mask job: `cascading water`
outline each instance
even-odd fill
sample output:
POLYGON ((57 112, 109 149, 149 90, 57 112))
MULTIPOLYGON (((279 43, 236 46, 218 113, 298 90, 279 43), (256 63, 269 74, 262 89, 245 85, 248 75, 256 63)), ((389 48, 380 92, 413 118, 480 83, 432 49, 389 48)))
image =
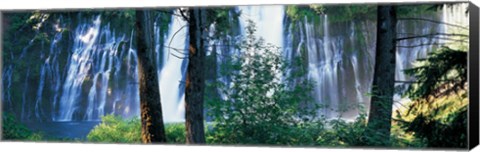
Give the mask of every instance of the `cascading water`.
POLYGON ((54 120, 59 121, 86 120, 99 120, 101 116, 111 113, 116 113, 125 116, 139 115, 138 96, 138 91, 131 90, 132 86, 128 87, 132 82, 136 82, 136 66, 132 70, 131 63, 131 59, 136 60, 135 55, 135 50, 132 49, 132 42, 129 49, 119 48, 126 40, 125 35, 116 37, 116 33, 111 31, 109 24, 102 25, 100 16, 97 16, 92 23, 87 23, 79 25, 76 29, 74 43, 72 48, 73 52, 67 65, 67 75, 63 85, 63 89, 60 101, 59 111, 54 120), (117 90, 112 90, 110 82, 112 71, 116 76, 120 75, 118 72, 123 58, 118 55, 119 51, 128 51, 127 55, 128 67, 128 73, 131 77, 122 81, 127 81, 127 91, 122 91, 123 88, 112 88, 119 89, 122 93, 115 93, 117 97, 113 97, 111 93, 117 90), (119 94, 130 101, 124 100, 123 104, 119 104, 119 94), (111 102, 112 97, 114 105, 117 107, 106 106, 107 102, 111 102), (89 92, 84 92, 86 88, 89 92), (86 99, 81 95, 86 95, 86 99), (85 100, 88 102, 81 102, 85 100))
MULTIPOLYGON (((429 53, 442 46, 452 47, 451 43, 461 43, 468 44, 465 42, 457 41, 459 37, 450 37, 442 34, 468 34, 468 16, 465 14, 468 3, 449 6, 450 5, 444 5, 439 13, 427 16, 423 15, 416 16, 416 18, 420 18, 438 22, 418 21, 400 21, 397 26, 397 33, 399 37, 424 36, 424 37, 399 41, 397 45, 396 60, 396 69, 395 80, 401 82, 396 84, 396 86, 403 86, 400 91, 400 92, 404 91, 409 82, 414 81, 414 78, 407 76, 403 73, 403 70, 411 68, 414 66, 417 59, 426 58, 429 53), (426 35, 433 35, 431 36, 425 36, 426 35)), ((393 108, 395 109, 404 106, 403 104, 411 100, 407 98, 403 98, 397 93, 394 97, 395 103, 393 108)))
MULTIPOLYGON (((256 38, 264 40, 265 44, 280 48, 280 51, 283 51, 283 21, 285 12, 284 10, 284 6, 279 5, 275 6, 274 5, 270 6, 241 6, 237 8, 241 13, 239 21, 240 21, 240 31, 242 35, 246 35, 247 33, 245 28, 248 28, 250 25, 249 21, 252 21, 255 25, 255 32, 254 34, 256 38)), ((274 92, 269 91, 265 96, 271 96, 269 95, 274 92)), ((280 78, 282 74, 278 73, 276 76, 280 78)), ((247 63, 249 59, 247 57, 246 61, 247 63)), ((244 49, 239 51, 245 51, 244 49)))
POLYGON ((298 30, 300 39, 296 49, 296 54, 301 55, 300 50, 304 49, 308 58, 308 78, 314 82, 313 98, 324 107, 318 113, 328 118, 341 116, 344 117, 353 117, 358 106, 369 100, 365 95, 369 90, 370 79, 365 79, 372 76, 367 72, 371 70, 371 57, 373 53, 373 45, 369 44, 371 37, 367 34, 372 31, 370 22, 358 22, 354 21, 343 23, 329 23, 329 15, 319 15, 320 21, 315 23, 306 17, 294 24, 299 24, 298 30))
MULTIPOLYGON (((27 66, 23 69, 19 70, 16 64, 5 64, 2 75, 4 84, 3 99, 8 109, 15 109, 22 120, 71 121, 98 121, 103 115, 112 114, 130 117, 139 115, 138 77, 136 52, 133 41, 135 32, 131 28, 119 29, 100 15, 92 18, 80 17, 78 23, 71 23, 70 28, 74 29, 68 35, 63 29, 68 27, 61 18, 48 32, 52 33, 44 48, 37 50, 38 43, 36 39, 32 39, 24 44, 26 46, 17 54, 11 53, 9 58, 3 57, 12 63, 16 60, 29 60, 29 53, 38 53, 40 64, 27 66), (22 76, 17 75, 18 71, 22 71, 22 76)), ((295 22, 288 22, 284 6, 239 6, 236 11, 241 11, 239 32, 244 35, 249 19, 256 23, 256 36, 275 46, 280 47, 286 59, 291 59, 305 52, 307 61, 308 79, 315 81, 313 96, 318 103, 330 106, 318 113, 331 117, 343 116, 349 118, 358 115, 358 105, 368 106, 370 98, 368 95, 372 79, 375 49, 375 21, 356 20, 340 23, 332 22, 332 15, 318 15, 316 19, 305 17, 295 22)), ((154 21, 155 41, 161 98, 164 121, 169 122, 184 121, 184 82, 187 63, 187 37, 188 33, 187 22, 173 14, 167 35, 162 35, 160 31, 160 21, 154 21)), ((396 81, 413 81, 402 73, 403 69, 411 68, 415 60, 424 57, 438 46, 427 45, 416 47, 399 47, 397 53, 396 81)), ((422 35, 437 31, 444 33, 455 33, 462 29, 439 23, 405 20, 398 23, 398 36, 422 35)), ((464 15, 466 5, 445 6, 442 12, 436 15, 419 17, 461 25, 468 25, 468 17, 464 15)), ((232 45, 225 47, 219 47, 227 44, 235 38, 227 37, 216 43, 217 67, 226 60, 224 56, 235 54, 237 50, 232 45)), ((428 43, 448 43, 448 40, 436 38, 423 38, 401 41, 397 44, 400 46, 410 46, 428 43)), ((228 83, 228 78, 218 76, 217 80, 228 83)), ((396 100, 407 100, 397 95, 396 100)))
MULTIPOLYGON (((293 27, 287 25, 289 32, 295 31, 298 33, 288 33, 287 36, 285 51, 297 50, 296 52, 284 53, 300 55, 302 49, 306 50, 308 58, 308 77, 315 82, 313 97, 319 103, 329 107, 319 112, 328 118, 342 117, 347 119, 356 117, 359 111, 358 107, 361 106, 368 108, 370 98, 368 94, 371 88, 371 83, 373 76, 373 71, 375 48, 375 39, 376 25, 374 21, 362 20, 355 20, 350 22, 338 23, 331 23, 328 14, 319 15, 319 21, 316 23, 306 16, 303 20, 289 24, 301 24, 294 29, 290 29, 293 27), (301 40, 295 40, 290 35, 297 35, 296 39, 301 40), (292 44, 294 40, 298 44, 292 44)), ((425 58, 429 52, 437 48, 443 43, 441 38, 435 37, 424 37, 424 38, 404 40, 399 42, 396 57, 396 81, 403 82, 413 81, 413 78, 406 76, 403 72, 404 69, 412 68, 415 61, 420 58, 425 58)), ((434 22, 403 20, 399 20, 397 32, 399 37, 418 35, 425 35, 437 33, 451 33, 457 28, 434 22)), ((445 6, 442 15, 442 11, 426 15, 419 15, 414 17, 430 20, 440 21, 462 25, 467 25, 466 16, 461 16, 468 4, 461 4, 463 5, 445 6)), ((401 97, 401 91, 394 96, 395 104, 393 108, 397 108, 410 99, 401 97)))
MULTIPOLYGON (((50 39, 40 41, 35 38, 29 41, 18 56, 11 52, 11 57, 8 63, 13 63, 5 66, 3 74, 4 87, 9 91, 2 91, 4 102, 10 112, 18 113, 20 119, 27 122, 34 121, 51 121, 60 122, 83 121, 97 121, 106 114, 115 114, 125 118, 132 117, 138 117, 140 112, 138 83, 137 56, 134 44, 134 32, 131 27, 111 25, 109 20, 102 21, 102 16, 83 15, 78 13, 78 22, 69 22, 63 21, 62 16, 52 19, 42 21, 44 26, 38 30, 36 34, 43 32, 53 33, 50 39), (29 53, 38 53, 40 57, 37 62, 42 64, 28 64, 25 70, 17 69, 14 61, 32 57, 29 53), (12 87, 13 83, 18 83, 19 71, 26 75, 20 76, 23 81, 22 85, 12 87), (49 47, 44 47, 39 51, 34 51, 40 43, 42 45, 49 40, 49 47), (12 102, 19 92, 22 92, 20 98, 21 102, 17 104, 12 102), (75 30, 65 31, 70 28, 75 30)), ((185 55, 181 52, 186 50, 187 23, 181 18, 172 16, 173 22, 169 25, 170 29, 160 29, 162 21, 158 16, 154 23, 155 32, 154 36, 155 42, 160 86, 165 122, 174 122, 183 121, 184 78, 187 62, 185 55), (174 56, 183 56, 179 58, 174 56)))
POLYGON ((165 122, 179 122, 184 121, 184 101, 185 95, 184 91, 185 87, 184 83, 185 81, 186 68, 188 63, 187 57, 188 57, 187 45, 188 25, 186 21, 180 17, 173 15, 172 17, 172 21, 169 27, 170 28, 167 39, 164 43, 163 56, 164 64, 161 70, 159 78, 160 89, 162 108, 163 116, 165 122))
MULTIPOLYGON (((407 69, 412 68, 416 60, 422 58, 426 58, 428 53, 431 52, 438 47, 440 43, 439 39, 428 37, 423 38, 419 38, 403 40, 397 42, 396 61, 396 66, 395 79, 398 83, 397 82, 396 86, 403 86, 399 92, 403 92, 410 83, 409 82, 415 79, 404 74, 403 70, 407 69), (425 45, 430 44, 432 45, 425 45)), ((435 23, 411 21, 407 20, 400 20, 397 25, 397 37, 406 37, 418 35, 426 35, 434 33, 437 31, 442 32, 443 29, 441 25, 435 23)), ((395 103, 393 108, 399 108, 406 102, 411 101, 407 98, 402 98, 400 93, 396 93, 394 97, 395 103)), ((439 13, 434 15, 424 16, 419 16, 416 18, 421 18, 433 20, 439 20, 439 13)))
POLYGON ((271 5, 273 6, 241 6, 237 8, 241 12, 240 21, 240 28, 242 35, 245 35, 245 29, 248 25, 248 20, 253 21, 256 25, 256 31, 255 33, 256 37, 264 39, 266 43, 269 43, 275 46, 282 48, 283 46, 283 21, 285 12, 284 10, 284 6, 279 5, 277 6, 271 5))

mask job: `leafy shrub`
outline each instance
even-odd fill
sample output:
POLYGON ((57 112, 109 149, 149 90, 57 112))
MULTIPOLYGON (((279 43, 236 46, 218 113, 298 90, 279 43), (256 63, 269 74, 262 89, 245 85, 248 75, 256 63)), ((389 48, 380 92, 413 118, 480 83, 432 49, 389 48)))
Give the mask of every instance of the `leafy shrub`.
POLYGON ((356 118, 354 122, 346 122, 345 120, 339 119, 333 120, 329 122, 330 126, 331 126, 331 130, 326 132, 326 134, 322 135, 328 138, 325 139, 321 138, 322 136, 320 136, 318 140, 318 142, 328 145, 333 146, 361 146, 365 143, 363 143, 365 137, 363 135, 364 132, 366 127, 366 116, 365 114, 361 114, 360 116, 356 118), (332 134, 333 135, 328 135, 328 134, 332 134))
POLYGON ((226 76, 230 78, 231 83, 218 82, 214 85, 225 98, 220 97, 214 98, 207 96, 207 111, 214 121, 211 136, 207 138, 213 143, 235 144, 276 144, 285 145, 314 143, 316 137, 315 132, 319 132, 316 127, 323 126, 320 121, 316 119, 318 106, 311 97, 312 87, 312 83, 308 80, 304 79, 306 72, 283 59, 278 47, 267 44, 261 39, 257 39, 254 35, 255 29, 254 23, 250 22, 250 25, 246 28, 247 33, 246 38, 239 43, 237 47, 243 51, 236 56, 233 56, 229 63, 222 69, 222 76, 226 76))
POLYGON ((414 137, 424 142, 425 146, 429 147, 456 148, 464 148, 468 146, 467 133, 468 119, 467 115, 468 111, 467 99, 459 100, 454 97, 448 97, 445 99, 437 99, 436 104, 430 105, 422 105, 425 107, 415 106, 408 114, 406 110, 403 113, 399 112, 397 120, 400 127, 408 133, 413 133, 414 137))
POLYGON ((185 125, 184 123, 168 123, 170 124, 165 124, 165 129, 167 141, 167 143, 174 143, 181 144, 186 143, 186 138, 185 140, 186 134, 185 135, 186 130, 185 125))
POLYGON ((102 116, 102 123, 96 126, 87 136, 88 141, 97 142, 120 143, 141 143, 141 124, 139 118, 134 118, 127 120, 123 120, 121 117, 113 115, 102 116))
MULTIPOLYGON (((96 126, 87 136, 88 141, 93 142, 120 143, 141 143, 141 122, 139 118, 124 119, 118 116, 112 115, 107 115, 102 118, 102 123, 96 126)), ((182 123, 177 123, 173 124, 165 124, 165 130, 167 139, 167 143, 185 143, 185 125, 182 123)))
POLYGON ((405 132, 414 134, 417 139, 424 141, 426 147, 457 148, 466 148, 468 144, 467 136, 468 116, 467 118, 468 108, 468 100, 466 88, 467 86, 467 51, 463 50, 468 50, 465 44, 459 43, 458 49, 453 49, 449 47, 443 47, 432 53, 425 59, 418 60, 419 66, 404 71, 407 74, 413 76, 417 79, 417 83, 409 87, 405 95, 414 100, 407 108, 397 112, 397 117, 396 121, 405 132))
POLYGON ((43 134, 39 133, 35 133, 33 132, 28 128, 24 125, 20 123, 16 120, 15 116, 9 113, 3 113, 2 118, 2 139, 7 140, 18 140, 26 141, 24 140, 31 141, 39 141, 43 139, 44 138, 43 134))

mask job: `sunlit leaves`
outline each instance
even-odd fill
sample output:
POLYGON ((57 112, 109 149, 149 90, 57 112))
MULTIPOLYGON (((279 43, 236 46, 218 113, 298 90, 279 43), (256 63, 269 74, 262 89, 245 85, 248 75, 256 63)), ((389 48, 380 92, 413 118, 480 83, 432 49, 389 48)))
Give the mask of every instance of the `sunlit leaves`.
MULTIPOLYGON (((141 143, 141 123, 139 118, 134 118, 126 119, 119 116, 109 115, 102 117, 102 121, 103 122, 93 128, 87 136, 87 140, 90 142, 105 143, 141 143)), ((169 143, 175 143, 179 144, 181 143, 185 143, 185 125, 182 123, 172 123, 170 124, 165 124, 165 129, 167 141, 169 143)))
POLYGON ((466 136, 468 100, 466 88, 467 84, 467 52, 462 50, 457 50, 447 47, 443 47, 432 53, 425 59, 420 59, 415 68, 406 70, 405 73, 414 76, 417 82, 410 86, 405 95, 414 100, 407 106, 397 111, 395 124, 397 123, 408 133, 412 133, 417 139, 422 140, 430 147, 453 147, 458 148, 467 146, 467 141, 466 136), (448 134, 454 132, 456 134, 448 134))
POLYGON ((447 47, 444 47, 432 53, 431 52, 427 59, 420 59, 419 62, 421 62, 420 66, 405 70, 405 74, 411 75, 415 77, 417 82, 410 87, 406 93, 407 96, 414 100, 422 98, 428 101, 439 97, 449 95, 458 91, 466 87, 467 77, 467 52, 460 50, 454 50, 447 47))

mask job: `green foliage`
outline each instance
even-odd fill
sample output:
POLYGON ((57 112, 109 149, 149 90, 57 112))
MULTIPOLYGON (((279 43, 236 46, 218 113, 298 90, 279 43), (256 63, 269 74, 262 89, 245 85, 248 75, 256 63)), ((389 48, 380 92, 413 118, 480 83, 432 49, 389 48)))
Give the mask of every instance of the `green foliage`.
POLYGON ((412 133, 415 138, 424 142, 426 147, 457 148, 465 148, 467 145, 467 133, 468 119, 467 115, 468 111, 468 103, 465 97, 459 97, 451 96, 437 100, 435 105, 413 103, 412 105, 416 105, 407 110, 401 111, 398 112, 396 121, 403 130, 407 133, 412 133))
MULTIPOLYGON (((287 6, 286 14, 292 21, 296 21, 306 16, 311 19, 318 20, 318 14, 326 14, 329 18, 329 22, 333 23, 342 22, 349 22, 353 20, 376 20, 377 14, 377 5, 359 4, 352 5, 313 5, 305 6, 295 5, 287 6)), ((429 4, 421 5, 416 4, 414 5, 397 5, 397 13, 399 17, 409 17, 416 16, 420 14, 430 14, 436 12, 437 10, 431 8, 436 5, 429 4)))
POLYGON ((334 22, 346 22, 354 20, 375 20, 376 18, 376 10, 377 6, 375 5, 367 5, 364 4, 360 5, 339 5, 325 6, 325 12, 329 17, 329 21, 333 23, 334 22))
POLYGON ((139 118, 134 118, 127 120, 123 120, 120 116, 108 115, 103 117, 102 118, 102 123, 96 126, 87 136, 88 141, 96 142, 119 143, 141 143, 141 124, 139 118))
POLYGON ((325 131, 320 134, 317 139, 318 144, 326 146, 333 146, 337 147, 338 146, 342 147, 353 146, 361 146, 363 139, 363 133, 366 127, 366 114, 361 114, 352 122, 347 122, 344 120, 339 118, 328 122, 329 128, 325 131))
POLYGON ((408 133, 412 133, 419 140, 424 141, 426 147, 457 148, 466 148, 468 144, 467 136, 468 116, 467 118, 468 108, 468 100, 466 88, 467 82, 467 51, 455 50, 448 47, 443 47, 432 53, 425 59, 419 59, 420 65, 411 69, 406 70, 405 73, 413 76, 417 79, 417 83, 408 88, 406 95, 414 100, 407 108, 397 111, 397 117, 396 122, 408 133))
POLYGON ((214 7, 216 8, 212 8, 206 9, 206 20, 207 25, 212 25, 215 27, 215 31, 212 36, 215 40, 215 38, 224 37, 227 35, 238 34, 232 29, 236 29, 235 27, 239 25, 238 17, 239 17, 241 13, 234 11, 234 9, 230 7, 214 7))
MULTIPOLYGON (((87 136, 87 140, 91 142, 119 143, 141 143, 141 122, 139 118, 124 119, 119 116, 111 115, 107 115, 102 118, 102 123, 96 126, 90 132, 87 136)), ((165 124, 165 128, 167 140, 167 143, 185 143, 185 125, 182 123, 176 123, 172 124, 165 124)))
POLYGON ((186 142, 186 138, 185 140, 186 135, 186 131, 185 124, 183 123, 168 123, 170 124, 165 124, 165 129, 167 141, 167 143, 173 143, 182 144, 186 142))
POLYGON ((421 139, 416 138, 414 135, 414 133, 405 131, 401 124, 394 120, 392 121, 391 134, 390 138, 391 142, 390 143, 392 147, 405 148, 422 148, 426 147, 425 141, 421 139))
POLYGON ((208 114, 214 118, 213 130, 214 134, 209 138, 212 142, 232 144, 234 143, 249 144, 285 144, 287 145, 298 142, 298 134, 305 136, 311 136, 303 133, 310 125, 303 125, 308 122, 314 123, 317 107, 310 95, 312 88, 310 81, 298 79, 306 73, 286 73, 286 69, 290 67, 288 62, 283 59, 278 48, 274 46, 267 44, 261 39, 258 39, 254 36, 255 28, 252 22, 246 29, 247 33, 246 38, 239 43, 238 48, 244 51, 239 55, 231 58, 231 63, 224 66, 222 74, 231 77, 232 85, 220 83, 213 84, 228 98, 217 98, 207 97, 208 114), (300 130, 292 131, 296 129, 300 130))
POLYGON ((448 95, 462 89, 465 89, 467 80, 467 52, 460 50, 454 50, 447 47, 442 47, 437 51, 430 53, 428 59, 419 59, 418 61, 420 65, 416 67, 409 69, 405 70, 406 75, 411 75, 415 77, 418 83, 411 85, 405 95, 409 97, 414 100, 419 99, 431 100, 432 99, 448 95))
POLYGON ((5 140, 27 141, 39 141, 43 139, 44 138, 43 134, 39 133, 35 133, 25 126, 17 121, 14 115, 7 113, 3 113, 2 116, 2 139, 5 140))
POLYGON ((309 18, 313 18, 319 15, 319 14, 323 14, 325 10, 325 7, 321 5, 310 5, 306 6, 300 5, 288 5, 286 9, 286 14, 288 17, 294 21, 296 21, 303 18, 305 16, 309 18))
POLYGON ((420 15, 428 15, 428 14, 432 15, 439 9, 432 9, 438 4, 421 4, 423 5, 415 4, 407 4, 405 5, 401 5, 397 6, 396 11, 397 11, 397 15, 399 18, 406 17, 414 17, 420 15))
POLYGON ((468 144, 467 133, 468 120, 467 113, 467 105, 461 110, 456 112, 448 114, 448 117, 444 120, 432 120, 430 117, 432 116, 425 116, 421 114, 416 117, 407 127, 406 131, 415 132, 417 137, 426 139, 428 147, 433 147, 466 148, 468 144), (447 134, 449 133, 456 133, 454 134, 447 134))

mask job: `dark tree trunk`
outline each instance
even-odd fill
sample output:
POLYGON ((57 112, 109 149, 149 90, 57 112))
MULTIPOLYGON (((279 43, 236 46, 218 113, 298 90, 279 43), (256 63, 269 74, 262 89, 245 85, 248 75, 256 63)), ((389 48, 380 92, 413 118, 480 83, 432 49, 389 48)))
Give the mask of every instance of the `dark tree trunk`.
POLYGON ((200 19, 202 15, 203 11, 197 8, 191 8, 189 11, 189 54, 188 58, 189 60, 187 70, 186 84, 185 97, 185 107, 186 111, 185 115, 186 121, 185 120, 186 130, 186 144, 201 144, 205 143, 203 110, 205 82, 205 77, 204 73, 205 69, 205 56, 204 43, 203 39, 204 37, 204 33, 201 29, 202 21, 205 20, 200 19))
POLYGON ((166 142, 162 113, 157 72, 157 69, 154 58, 153 47, 154 43, 152 34, 154 33, 151 24, 152 19, 148 11, 136 10, 136 20, 135 24, 137 33, 136 38, 138 57, 139 84, 140 92, 140 105, 141 111, 142 133, 142 143, 149 143, 166 142))
POLYGON ((377 146, 389 146, 391 124, 392 108, 394 92, 395 69, 396 33, 396 21, 397 23, 395 8, 394 6, 378 6, 377 23, 377 34, 376 53, 374 71, 374 77, 372 87, 372 93, 369 116, 366 133, 366 138, 368 139, 368 143, 377 146))

